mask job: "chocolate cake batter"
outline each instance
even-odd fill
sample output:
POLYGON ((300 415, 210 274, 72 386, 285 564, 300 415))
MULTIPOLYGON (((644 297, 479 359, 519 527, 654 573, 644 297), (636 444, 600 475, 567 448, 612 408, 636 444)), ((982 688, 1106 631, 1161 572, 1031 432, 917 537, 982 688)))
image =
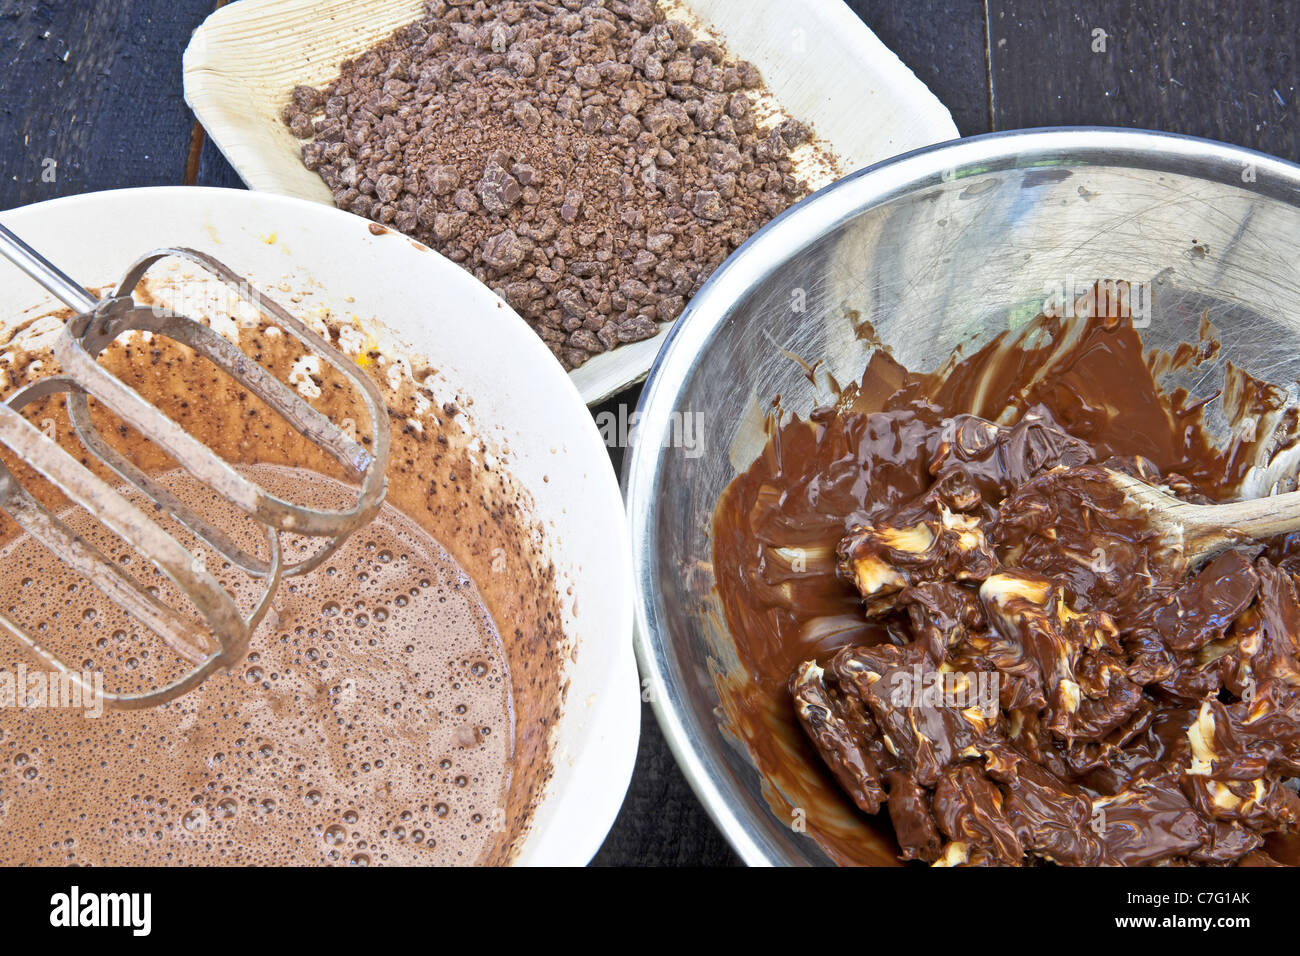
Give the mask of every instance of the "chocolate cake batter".
MULTIPOLYGON (((142 711, 106 711, 96 720, 66 709, 0 709, 0 864, 452 864, 508 862, 519 847, 551 767, 551 733, 563 700, 561 660, 568 654, 554 568, 545 555, 546 533, 530 519, 530 499, 511 479, 508 449, 486 461, 467 414, 471 396, 448 396, 436 372, 412 355, 398 360, 368 347, 355 325, 324 317, 325 333, 373 375, 387 400, 392 434, 388 498, 380 514, 314 573, 284 582, 243 663, 174 702, 142 711)), ((266 486, 300 503, 335 507, 351 499, 333 462, 244 390, 188 350, 157 337, 134 336, 109 348, 104 364, 222 456, 266 486)), ((169 680, 184 663, 4 520, 0 528, 0 589, 15 616, 66 660, 104 673, 107 690, 135 690, 169 680)), ((237 332, 244 351, 298 389, 335 422, 367 420, 352 390, 303 358, 303 346, 278 331, 256 326, 237 332)), ((203 489, 145 440, 94 407, 103 434, 199 510, 218 507, 203 489)), ((4 392, 58 370, 35 329, 14 329, 0 345, 4 392)), ((77 447, 60 401, 31 405, 29 415, 69 448, 77 447)), ((17 462, 7 462, 22 483, 58 509, 57 495, 17 462)), ((255 592, 227 567, 217 574, 248 606, 255 592)), ((16 647, 0 647, 0 667, 13 673, 22 659, 16 647)), ((144 583, 155 585, 139 555, 122 554, 144 583)), ((313 551, 317 543, 288 538, 290 555, 313 551)), ((258 541, 255 529, 222 524, 247 543, 258 541)), ((84 514, 68 520, 92 528, 84 514)))
POLYGON ((1156 387, 1153 371, 1202 363, 1218 349, 1208 336, 1171 354, 1147 354, 1127 320, 1043 318, 929 374, 912 373, 878 350, 858 385, 805 419, 773 415, 766 449, 720 498, 713 525, 717 587, 746 677, 717 677, 728 728, 749 747, 778 812, 792 812, 837 862, 879 864, 898 859, 950 865, 1267 864, 1300 860, 1291 839, 1300 809, 1292 778, 1300 773, 1300 543, 1291 536, 1228 550, 1197 568, 1186 568, 1101 478, 1098 465, 1126 471, 1200 502, 1232 498, 1253 464, 1295 440, 1296 420, 1276 389, 1229 368, 1229 413, 1269 423, 1264 430, 1238 429, 1227 443, 1210 442, 1200 404, 1156 387))
MULTIPOLYGON (((89 719, 76 710, 20 709, 6 715, 0 760, 10 771, 3 818, 7 862, 125 864, 462 864, 476 861, 502 826, 513 729, 508 673, 498 634, 474 585, 435 541, 389 504, 319 570, 282 587, 271 626, 262 629, 234 674, 220 674, 178 700, 159 708, 89 719)), ((156 686, 176 664, 158 643, 132 634, 132 620, 84 585, 41 545, 24 536, 0 553, 0 573, 19 583, 12 593, 31 630, 46 622, 70 654, 78 640, 87 670, 102 669, 108 688, 156 686)), ((346 505, 348 490, 304 470, 256 466, 250 476, 273 492, 346 505)), ((176 472, 161 478, 177 496, 200 509, 209 497, 196 480, 176 472)))

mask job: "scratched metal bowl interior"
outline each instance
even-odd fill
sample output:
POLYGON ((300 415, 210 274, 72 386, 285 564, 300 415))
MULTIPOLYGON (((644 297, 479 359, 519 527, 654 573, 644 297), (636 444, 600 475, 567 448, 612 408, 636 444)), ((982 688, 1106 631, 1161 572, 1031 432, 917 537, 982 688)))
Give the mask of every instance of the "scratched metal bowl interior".
MULTIPOLYGON (((1203 315, 1217 328, 1222 347, 1214 361, 1165 384, 1187 387, 1194 399, 1217 391, 1227 362, 1300 393, 1300 166, 1208 141, 1138 131, 1063 129, 994 134, 921 150, 849 176, 806 200, 751 238, 700 291, 659 357, 642 398, 637 439, 624 476, 638 581, 638 651, 660 721, 692 786, 738 853, 750 864, 824 864, 830 857, 770 809, 747 749, 720 727, 712 667, 725 674, 739 667, 714 588, 710 521, 720 493, 763 447, 762 413, 779 394, 783 408, 803 415, 828 399, 825 371, 841 384, 859 380, 874 346, 854 330, 865 319, 897 359, 910 369, 930 371, 960 345, 967 349, 1036 314, 1049 291, 1072 280, 1126 279, 1150 291, 1150 319, 1140 335, 1148 348, 1195 342, 1203 315), (823 364, 814 376, 788 355, 823 364)), ((1228 427, 1217 400, 1206 413, 1211 431, 1228 427)))

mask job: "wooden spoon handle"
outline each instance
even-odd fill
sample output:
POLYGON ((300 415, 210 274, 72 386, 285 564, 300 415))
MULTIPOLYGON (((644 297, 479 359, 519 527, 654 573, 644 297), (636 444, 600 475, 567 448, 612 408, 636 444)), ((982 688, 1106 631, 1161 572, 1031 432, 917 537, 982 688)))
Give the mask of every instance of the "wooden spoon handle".
POLYGON ((1218 552, 1235 545, 1300 530, 1300 491, 1254 499, 1209 505, 1197 504, 1181 500, 1165 490, 1123 473, 1110 471, 1110 479, 1134 503, 1147 514, 1152 526, 1163 531, 1172 544, 1180 545, 1184 558, 1190 567, 1218 552))
POLYGON ((1183 523, 1184 553, 1190 564, 1226 547, 1245 541, 1253 541, 1300 530, 1300 491, 1260 498, 1213 505, 1195 505, 1174 499, 1165 513, 1169 521, 1183 523))

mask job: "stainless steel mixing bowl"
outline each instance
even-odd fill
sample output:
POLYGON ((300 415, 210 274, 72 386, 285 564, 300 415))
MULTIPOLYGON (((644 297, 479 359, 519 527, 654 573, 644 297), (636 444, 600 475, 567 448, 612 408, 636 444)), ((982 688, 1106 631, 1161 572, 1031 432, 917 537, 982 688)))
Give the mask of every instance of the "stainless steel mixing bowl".
MULTIPOLYGON (((807 199, 764 228, 730 258, 693 300, 660 354, 642 396, 635 440, 624 474, 639 589, 637 652, 659 720, 689 781, 729 841, 748 864, 828 863, 819 846, 770 812, 749 754, 720 728, 711 665, 725 675, 739 666, 712 587, 710 520, 719 494, 762 448, 761 413, 778 394, 785 409, 804 414, 827 398, 822 375, 811 376, 791 355, 823 365, 842 384, 860 378, 873 345, 854 331, 865 318, 903 365, 930 371, 958 345, 978 343, 1036 314, 1052 290, 1099 279, 1127 279, 1151 291, 1153 308, 1142 338, 1151 347, 1194 341, 1203 314, 1218 328, 1223 347, 1216 362, 1182 383, 1196 395, 1214 391, 1228 359, 1275 383, 1294 383, 1300 368, 1300 167, 1258 153, 1197 139, 1141 131, 1062 129, 992 134, 920 150, 853 174, 807 199)), ((1211 425, 1225 426, 1216 404, 1210 410, 1211 425)))

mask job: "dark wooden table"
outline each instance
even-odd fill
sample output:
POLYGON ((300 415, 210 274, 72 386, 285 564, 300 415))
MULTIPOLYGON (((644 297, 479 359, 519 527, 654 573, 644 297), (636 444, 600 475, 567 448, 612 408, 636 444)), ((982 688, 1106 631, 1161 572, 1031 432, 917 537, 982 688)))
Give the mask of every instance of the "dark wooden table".
MULTIPOLYGON (((1296 124, 1300 79, 1300 4, 1233 0, 1103 0, 1057 4, 1016 0, 849 0, 849 4, 949 108, 962 135, 1033 126, 1085 124, 1142 127, 1211 137, 1300 161, 1300 126, 1296 124)), ((191 32, 219 2, 204 0, 0 0, 0 209, 79 192, 130 186, 185 183, 237 187, 243 185, 219 153, 204 141, 182 99, 180 57, 191 32)), ((738 862, 682 778, 648 708, 643 712, 641 749, 626 805, 595 861, 599 864, 724 865, 738 862)), ((635 406, 639 391, 631 388, 602 407, 635 406)), ((622 449, 613 448, 611 458, 621 468, 622 449)))

